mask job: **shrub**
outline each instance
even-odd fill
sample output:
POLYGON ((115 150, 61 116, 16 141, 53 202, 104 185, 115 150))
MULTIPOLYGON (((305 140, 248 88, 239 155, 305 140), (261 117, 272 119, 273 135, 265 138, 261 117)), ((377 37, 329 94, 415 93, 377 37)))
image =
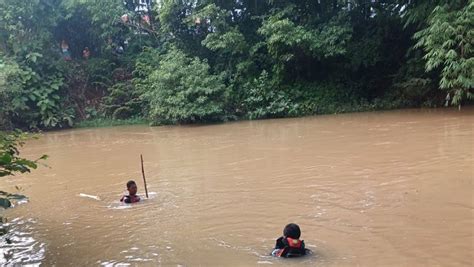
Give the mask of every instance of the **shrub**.
POLYGON ((284 91, 279 90, 276 86, 276 83, 269 76, 268 72, 263 71, 258 78, 256 78, 252 81, 248 82, 244 85, 244 89, 247 93, 247 96, 244 102, 247 113, 248 119, 257 119, 268 118, 283 117, 288 115, 296 108, 296 104, 293 103, 289 95, 284 91))
POLYGON ((221 76, 210 73, 210 68, 207 61, 197 58, 191 58, 181 51, 172 48, 169 52, 162 56, 160 64, 147 78, 146 84, 152 85, 144 95, 150 101, 149 111, 149 115, 152 121, 157 124, 170 123, 186 123, 223 120, 224 114, 224 106, 226 98, 227 89, 221 76))

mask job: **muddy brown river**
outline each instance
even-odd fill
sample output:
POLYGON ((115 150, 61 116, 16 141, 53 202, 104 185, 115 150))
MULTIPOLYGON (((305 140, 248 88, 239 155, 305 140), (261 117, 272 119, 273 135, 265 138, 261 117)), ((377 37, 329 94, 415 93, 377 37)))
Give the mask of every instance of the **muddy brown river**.
POLYGON ((65 266, 317 266, 472 266, 474 262, 474 108, 462 110, 411 110, 322 116, 303 118, 230 123, 217 125, 160 127, 135 126, 61 131, 44 134, 39 140, 30 141, 24 149, 23 156, 34 157, 44 153, 49 154, 48 167, 42 167, 30 174, 0 179, 0 189, 11 192, 19 192, 28 196, 30 201, 5 212, 13 227, 14 243, 1 248, 0 262, 65 266), (315 254, 299 259, 279 259, 268 256, 283 228, 290 221, 300 225, 306 245, 315 254), (125 183, 132 178, 137 181, 140 195, 145 196, 140 168, 140 153, 144 156, 150 199, 130 206, 120 204, 119 200, 125 189, 125 183), (17 252, 8 257, 8 251, 17 252))

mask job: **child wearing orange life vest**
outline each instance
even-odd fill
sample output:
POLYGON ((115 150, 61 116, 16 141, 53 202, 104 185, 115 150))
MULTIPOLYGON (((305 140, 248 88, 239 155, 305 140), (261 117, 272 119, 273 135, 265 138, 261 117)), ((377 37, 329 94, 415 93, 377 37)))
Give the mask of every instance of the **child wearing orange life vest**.
POLYGON ((290 258, 303 256, 309 253, 309 252, 305 247, 304 241, 299 239, 301 234, 300 228, 297 224, 291 223, 286 225, 283 231, 283 236, 277 239, 275 247, 272 253, 272 256, 290 258))
POLYGON ((135 182, 136 181, 131 180, 127 182, 126 186, 129 193, 129 195, 126 195, 121 198, 120 201, 128 204, 135 203, 140 201, 140 197, 137 194, 137 186, 135 182))

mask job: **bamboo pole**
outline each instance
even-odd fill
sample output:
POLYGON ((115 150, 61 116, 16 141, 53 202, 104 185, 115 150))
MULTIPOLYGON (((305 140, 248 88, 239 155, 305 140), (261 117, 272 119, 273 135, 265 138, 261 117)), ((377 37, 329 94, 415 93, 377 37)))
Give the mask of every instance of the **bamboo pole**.
POLYGON ((145 176, 144 167, 143 157, 141 153, 140 157, 141 159, 141 165, 142 175, 144 183, 145 190, 146 194, 146 197, 149 198, 148 193, 146 180, 145 176))

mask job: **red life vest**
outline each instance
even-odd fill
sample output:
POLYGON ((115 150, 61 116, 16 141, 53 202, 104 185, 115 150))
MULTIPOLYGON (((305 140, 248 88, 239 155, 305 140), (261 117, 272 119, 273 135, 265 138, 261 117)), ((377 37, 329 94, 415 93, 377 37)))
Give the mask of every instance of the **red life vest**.
POLYGON ((302 241, 298 239, 293 239, 289 237, 287 237, 286 240, 287 241, 290 248, 295 248, 300 249, 302 246, 302 241))
POLYGON ((306 253, 304 246, 304 242, 302 240, 290 238, 291 237, 286 237, 283 241, 285 247, 279 250, 276 254, 276 256, 281 257, 297 257, 305 255, 306 253))

